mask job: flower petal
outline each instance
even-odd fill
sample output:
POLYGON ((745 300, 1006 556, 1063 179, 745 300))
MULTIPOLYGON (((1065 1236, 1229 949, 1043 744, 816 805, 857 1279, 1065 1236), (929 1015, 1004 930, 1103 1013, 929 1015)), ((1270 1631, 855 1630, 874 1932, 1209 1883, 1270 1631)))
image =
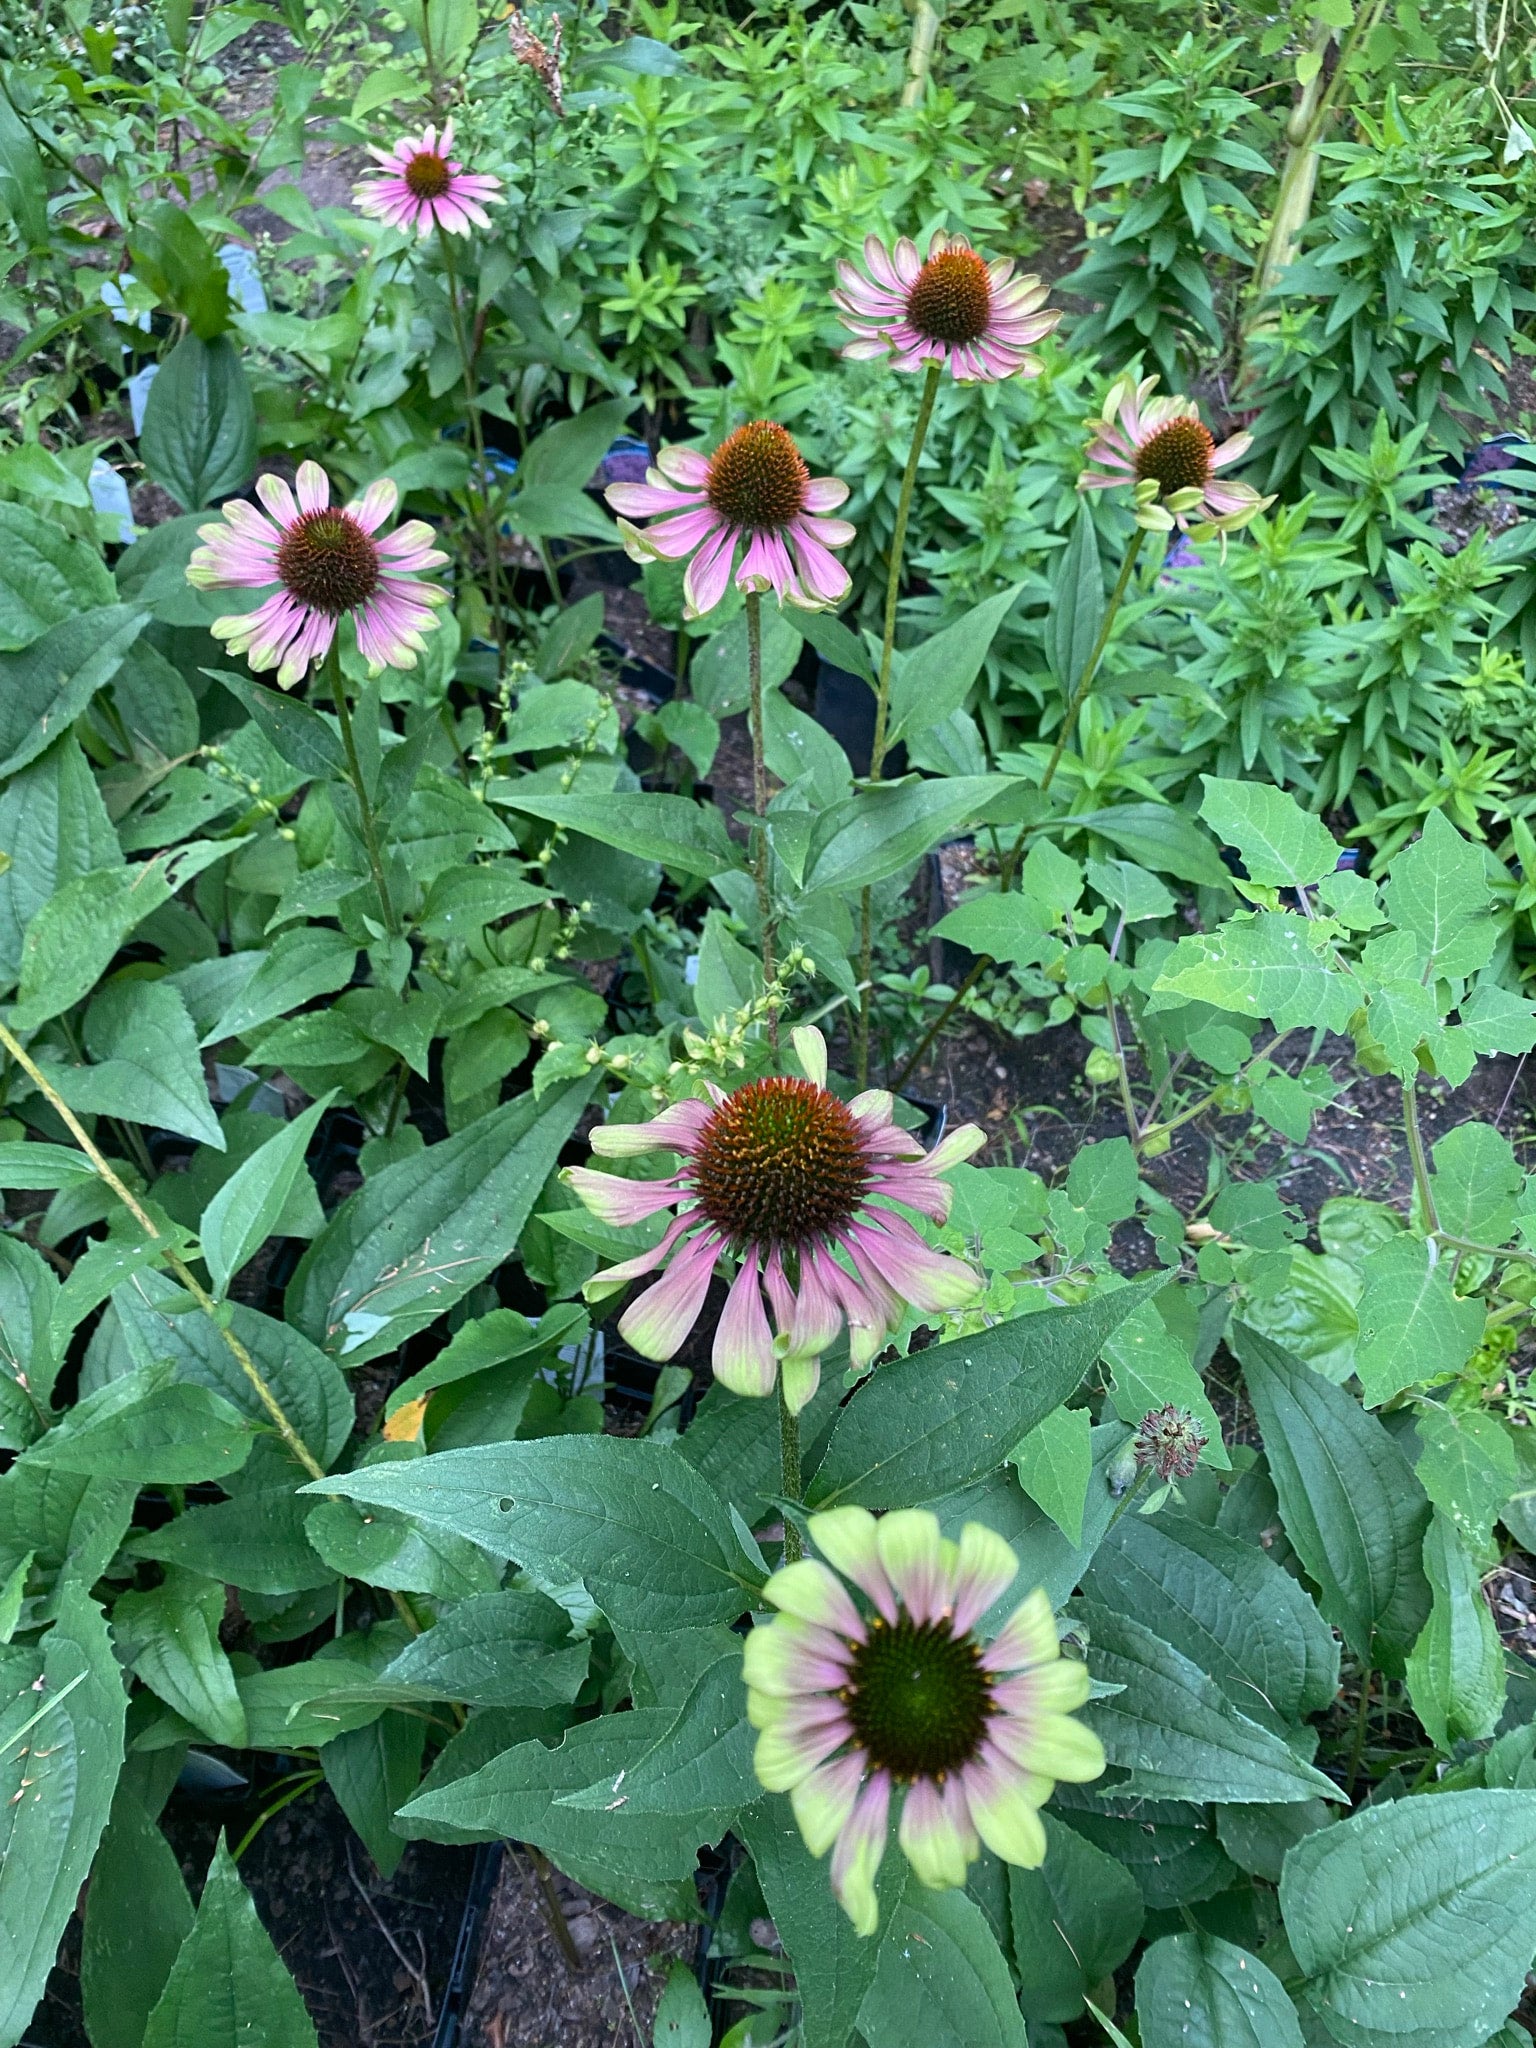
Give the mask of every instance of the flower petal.
POLYGON ((714 1335, 711 1364, 715 1377, 732 1392, 747 1397, 765 1397, 774 1391, 778 1362, 760 1288, 758 1250, 750 1248, 732 1285, 714 1335))
POLYGON ((810 1517, 807 1527, 811 1540, 833 1568, 859 1588, 889 1624, 898 1619, 897 1599, 879 1555, 876 1518, 866 1509, 855 1505, 830 1509, 810 1517))
POLYGON ((1026 1868, 1038 1868, 1045 1859, 1047 1845, 1044 1829, 1021 1774, 999 1758, 967 1764, 961 1778, 972 1822, 985 1845, 1004 1861, 1026 1868))
POLYGON ((944 1570, 943 1542, 937 1517, 926 1509, 901 1509, 884 1514, 877 1523, 876 1539, 880 1561, 894 1589, 910 1616, 921 1625, 937 1620, 950 1605, 949 1574, 944 1570))
POLYGON ((885 1771, 877 1771, 864 1783, 850 1815, 839 1834, 831 1856, 830 1879, 834 1894, 861 1936, 871 1936, 878 1927, 879 1913, 875 1882, 885 1850, 888 1827, 891 1780, 885 1771))
POLYGON ((789 1618, 756 1622, 743 1645, 743 1680, 748 1689, 770 1696, 794 1699, 815 1691, 837 1691, 846 1683, 850 1653, 847 1645, 833 1633, 789 1618))
POLYGON ((823 1034, 813 1027, 797 1027, 791 1031, 791 1040, 796 1055, 807 1078, 820 1088, 826 1088, 828 1069, 828 1059, 826 1043, 823 1034))
POLYGON ((1012 1583, 1018 1572, 1018 1561, 1011 1547, 1001 1536, 981 1523, 969 1522, 962 1527, 954 1588, 952 1625, 957 1635, 967 1633, 1012 1583))
POLYGON ((1037 1587, 1013 1612, 991 1644, 982 1652, 981 1663, 986 1670, 997 1672, 1021 1670, 1053 1661, 1060 1656, 1060 1642, 1050 1601, 1043 1589, 1037 1587))
POLYGON ((591 1150, 600 1156, 619 1158, 632 1157, 656 1150, 691 1151, 715 1112, 710 1104, 694 1099, 687 1099, 671 1106, 647 1122, 634 1124, 606 1124, 595 1127, 588 1138, 591 1150))
POLYGON ((967 1809, 948 1799, 931 1778, 917 1778, 907 1789, 898 1831, 899 1843, 919 1881, 933 1890, 964 1886, 967 1878, 969 1841, 974 1840, 967 1809))
POLYGON ((619 1332, 645 1358, 660 1362, 673 1357, 699 1318, 722 1242, 713 1231, 705 1230, 677 1254, 663 1277, 628 1306, 618 1324, 619 1332))
POLYGON ((619 1228, 626 1228, 676 1204, 688 1192, 677 1180, 637 1181, 580 1167, 563 1169, 560 1177, 577 1195, 585 1207, 602 1221, 619 1228))
POLYGON ((866 1633, 863 1621, 838 1575, 818 1559, 802 1558, 775 1572, 766 1583, 763 1596, 781 1611, 854 1641, 862 1641, 866 1633))
POLYGON ((822 1764, 790 1791, 791 1805, 805 1845, 813 1858, 823 1856, 844 1829, 852 1812, 865 1769, 865 1759, 860 1751, 856 1751, 822 1764))

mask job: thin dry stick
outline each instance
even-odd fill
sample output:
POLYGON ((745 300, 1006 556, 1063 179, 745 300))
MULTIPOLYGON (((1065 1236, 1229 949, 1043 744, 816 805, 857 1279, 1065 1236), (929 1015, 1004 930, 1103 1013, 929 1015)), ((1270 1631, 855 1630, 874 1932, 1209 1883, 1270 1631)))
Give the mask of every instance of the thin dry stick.
POLYGON ((225 1323, 217 1304, 95 1144, 85 1128, 7 1026, 0 1024, 0 1044, 32 1081, 65 1124, 93 1166, 151 1240, 164 1245, 167 1264, 216 1329, 257 1396, 287 1448, 312 1479, 323 1479, 326 1471, 308 1449, 244 1344, 225 1323))

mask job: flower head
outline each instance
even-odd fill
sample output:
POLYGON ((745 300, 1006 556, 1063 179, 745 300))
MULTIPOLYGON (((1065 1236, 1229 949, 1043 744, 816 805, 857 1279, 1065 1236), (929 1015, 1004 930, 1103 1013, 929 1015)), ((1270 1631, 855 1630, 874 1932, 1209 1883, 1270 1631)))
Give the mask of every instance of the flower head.
POLYGON ((1163 1483, 1191 1476, 1209 1439, 1206 1432, 1190 1411, 1169 1404, 1147 1412, 1140 1422, 1133 1446, 1134 1461, 1140 1467, 1150 1467, 1163 1483))
POLYGON ((827 1563, 803 1558, 773 1575, 764 1595, 781 1612, 747 1636, 744 1659, 749 1718, 760 1733, 755 1755, 756 1776, 769 1790, 788 1792, 805 1844, 816 1857, 832 1848, 832 1889, 862 1935, 878 1924, 875 1878, 885 1850, 892 1793, 904 1794, 897 1839, 919 1880, 934 1889, 962 1885, 982 1843, 1005 1861, 1036 1868, 1047 1846, 1038 1813, 1058 1780, 1083 1783, 1101 1774, 1106 1760, 1097 1737, 1069 1716, 1090 1694, 1087 1667, 1062 1658, 1049 1600, 1038 1588, 1018 1606, 989 1645, 977 1638, 974 1627, 1015 1580, 1019 1563, 1005 1540, 981 1524, 967 1523, 957 1544, 945 1539, 932 1512, 902 1509, 877 1518, 861 1507, 843 1507, 810 1517, 808 1533, 827 1563), (857 1603, 844 1580, 865 1597, 857 1603))
POLYGON ((508 29, 511 52, 517 62, 532 70, 539 80, 557 118, 564 119, 562 61, 563 21, 558 13, 552 15, 551 41, 547 45, 533 32, 518 6, 514 4, 510 10, 508 29))
POLYGON ((382 539, 375 537, 396 506, 399 491, 390 479, 378 480, 345 509, 330 506, 330 481, 317 463, 303 463, 293 488, 271 473, 257 479, 256 489, 269 517, 243 500, 227 500, 220 520, 203 526, 185 574, 198 588, 275 588, 265 602, 249 613, 219 618, 209 629, 234 654, 245 654, 254 671, 277 668, 279 685, 291 688, 331 646, 340 617, 352 616, 359 650, 373 674, 386 668, 411 669, 447 593, 415 578, 414 572, 442 565, 448 558, 434 547, 434 531, 423 521, 410 521, 382 539))
POLYGON ((677 1213, 656 1247, 588 1281, 588 1298, 599 1298, 665 1264, 666 1274, 627 1307, 619 1331, 645 1357, 662 1361, 674 1355, 699 1317, 717 1260, 726 1253, 740 1262, 712 1342, 714 1373, 732 1392, 769 1395, 782 1363, 786 1401, 798 1411, 818 1385, 820 1356, 847 1323, 854 1362, 872 1362, 909 1304, 930 1314, 956 1309, 975 1299, 984 1283, 966 1262, 932 1247, 888 1204, 901 1203, 941 1223, 947 1218, 953 1191, 939 1176, 985 1143, 977 1126, 960 1127, 927 1154, 892 1121, 892 1096, 872 1089, 845 1104, 826 1088, 826 1048, 820 1032, 801 1028, 792 1035, 807 1078, 769 1077, 726 1093, 711 1087, 712 1101, 683 1100, 647 1124, 598 1127, 590 1140, 599 1156, 627 1157, 662 1148, 682 1155, 680 1171, 662 1180, 638 1181, 581 1168, 566 1169, 565 1178, 591 1212, 620 1227, 670 1209, 677 1213))
POLYGON ((1099 419, 1089 421, 1088 465, 1078 479, 1078 490, 1115 488, 1129 484, 1136 490, 1137 524, 1153 530, 1190 529, 1192 518, 1201 532, 1226 534, 1240 529, 1273 500, 1242 483, 1216 480, 1216 472, 1242 459, 1251 445, 1252 436, 1241 432, 1218 446, 1191 399, 1178 396, 1151 397, 1159 379, 1150 376, 1139 384, 1123 376, 1109 387, 1099 419))
POLYGON ((468 234, 472 225, 490 227, 484 204, 500 202, 501 180, 488 174, 468 174, 451 155, 453 123, 445 123, 440 136, 432 125, 416 138, 404 137, 389 151, 369 147, 384 169, 371 174, 353 189, 359 209, 389 225, 426 236, 439 226, 448 233, 468 234))
POLYGON ((926 262, 910 239, 902 238, 889 253, 877 236, 868 236, 863 247, 868 276, 846 259, 837 264, 840 288, 832 294, 844 324, 858 337, 842 351, 847 358, 870 359, 891 355, 896 369, 914 370, 930 359, 945 365, 959 382, 994 381, 1015 375, 1038 376, 1042 364, 1028 350, 1057 326, 1061 312, 1042 310, 1048 291, 1033 274, 1014 279, 1012 260, 985 261, 963 236, 934 235, 926 262))
POLYGON ((735 430, 709 457, 683 447, 663 447, 643 484, 615 483, 606 490, 607 501, 618 513, 626 550, 633 560, 690 558, 684 588, 688 617, 699 617, 720 603, 740 545, 746 549, 735 579, 743 591, 773 590, 778 599, 812 611, 837 604, 849 589, 850 577, 831 552, 852 540, 856 529, 844 520, 823 517, 848 498, 848 486, 836 478, 813 478, 791 435, 775 422, 752 421, 735 430), (670 514, 642 531, 630 523, 631 517, 670 514))

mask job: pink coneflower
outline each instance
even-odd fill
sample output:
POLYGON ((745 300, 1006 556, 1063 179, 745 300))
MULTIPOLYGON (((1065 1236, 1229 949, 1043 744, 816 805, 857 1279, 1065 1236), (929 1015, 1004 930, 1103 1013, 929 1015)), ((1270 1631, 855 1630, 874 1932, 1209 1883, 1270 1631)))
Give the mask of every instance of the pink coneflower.
POLYGON ((848 486, 837 478, 812 478, 793 438, 777 423, 756 420, 737 429, 708 457, 683 447, 663 447, 644 484, 614 483, 604 494, 615 511, 628 515, 673 514, 642 530, 622 516, 619 523, 630 558, 691 559, 685 577, 686 617, 698 617, 714 608, 724 594, 740 544, 746 549, 735 579, 742 591, 774 591, 778 598, 810 611, 836 605, 849 590, 850 576, 829 550, 848 545, 856 531, 847 521, 822 517, 848 498, 848 486))
POLYGON ((959 382, 993 381, 1016 375, 1037 376, 1042 366, 1029 347, 1051 333, 1063 316, 1056 310, 1042 311, 1048 290, 1035 275, 1014 278, 1012 260, 985 261, 963 236, 934 235, 926 262, 910 239, 901 238, 890 252, 874 234, 867 237, 863 249, 869 277, 846 259, 837 264, 841 288, 832 294, 845 325, 858 337, 841 351, 845 357, 868 360, 890 355, 897 370, 914 370, 930 360, 945 365, 959 382))
POLYGON ((186 574, 200 588, 262 588, 276 584, 271 596, 251 613, 220 618, 208 629, 258 672, 277 666, 279 685, 291 688, 331 646, 339 619, 350 614, 369 673, 414 667, 425 633, 437 625, 434 608, 447 600, 443 589, 415 579, 415 572, 444 564, 431 526, 413 519, 382 540, 374 537, 397 505, 398 489, 388 478, 376 482, 344 509, 329 506, 330 482, 321 466, 307 461, 297 471, 295 490, 273 474, 258 477, 256 490, 271 518, 240 499, 225 502, 221 519, 199 529, 203 544, 192 552, 186 574))
POLYGON ((892 1794, 905 1790, 897 1839, 919 1881, 935 1889, 961 1886, 983 1843, 1005 1862, 1036 1868, 1045 1860, 1046 1840, 1038 1814, 1057 1781, 1087 1782, 1104 1771, 1105 1757, 1097 1736, 1069 1716, 1091 1692, 1086 1666, 1063 1658, 1049 1600, 1038 1588, 1016 1608, 990 1645, 976 1638, 974 1627, 1017 1577, 1018 1561, 1006 1541, 982 1524, 966 1523, 956 1544, 943 1538, 934 1513, 902 1509, 877 1518, 861 1507, 842 1507, 809 1518, 810 1539, 830 1564, 803 1558, 771 1576, 764 1593, 781 1614, 752 1628, 743 1653, 749 1720, 760 1732, 754 1759, 757 1777, 771 1791, 788 1792, 805 1844, 815 1857, 832 1850, 831 1887, 861 1936, 874 1933, 879 1916, 874 1882, 886 1847, 892 1794), (845 1579, 863 1594, 867 1608, 855 1603, 845 1579))
POLYGON ((370 145, 370 150, 385 169, 371 174, 353 189, 358 209, 393 226, 425 236, 439 227, 450 233, 467 234, 472 225, 490 227, 484 205, 500 201, 501 181, 492 175, 467 173, 450 154, 454 124, 446 122, 439 138, 435 127, 429 126, 419 138, 403 138, 387 151, 370 145))
POLYGON ((1215 480, 1215 473, 1241 460, 1252 444, 1252 435, 1239 432, 1217 447, 1193 400, 1179 396, 1151 397, 1159 379, 1151 376, 1138 384, 1128 377, 1118 378, 1107 391, 1100 418, 1087 423, 1092 438, 1086 458, 1089 465, 1078 478, 1078 490, 1136 487, 1138 524, 1153 530, 1190 529, 1191 521, 1206 532, 1226 534, 1240 529, 1273 500, 1242 483, 1215 480))
POLYGON ((657 1246, 587 1282, 588 1298, 599 1298, 665 1264, 667 1273, 626 1308, 619 1331, 645 1358, 673 1357, 700 1315, 717 1260, 727 1252, 740 1263, 713 1338, 715 1376, 739 1395, 768 1395, 783 1364, 785 1401, 797 1411, 816 1391, 820 1356, 847 1322, 854 1363, 869 1364, 910 1305, 927 1314, 955 1310, 977 1298, 983 1281, 963 1260, 931 1247, 889 1204, 898 1202, 942 1223, 948 1216, 953 1191, 939 1176, 986 1142, 977 1126, 960 1127, 927 1154, 892 1121, 892 1096, 872 1089, 845 1104, 826 1088, 826 1044, 815 1029, 791 1034, 807 1079, 770 1077, 725 1093, 711 1086, 711 1102, 685 1099, 646 1124, 599 1126, 590 1137, 594 1153, 620 1159, 663 1148, 680 1154, 685 1164, 669 1179, 641 1181, 574 1167, 564 1176, 586 1206, 605 1222, 624 1227, 671 1208, 678 1213, 657 1246))

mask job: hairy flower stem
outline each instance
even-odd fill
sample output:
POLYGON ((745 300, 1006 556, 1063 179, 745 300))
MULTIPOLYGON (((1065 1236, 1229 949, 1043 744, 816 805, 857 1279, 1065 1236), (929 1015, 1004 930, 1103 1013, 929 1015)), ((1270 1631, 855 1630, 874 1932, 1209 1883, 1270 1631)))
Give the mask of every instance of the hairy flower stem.
MULTIPOLYGON (((1144 536, 1144 528, 1135 528, 1092 649, 1068 705, 1060 733, 1039 785, 1042 796, 1049 791, 1082 707, 1103 658, 1119 608, 1124 600, 1144 536)), ((907 1062, 894 1085, 901 1089, 980 978, 996 963, 992 956, 982 956, 977 960, 907 1062)), ((999 891, 1006 894, 1011 886, 1029 827, 1023 824, 999 871, 999 891)))
MULTIPOLYGON (((880 782, 888 746, 889 700, 897 614, 906 536, 921 456, 933 414, 941 376, 941 364, 931 359, 926 367, 924 384, 901 485, 889 556, 880 665, 878 673, 875 720, 871 750, 870 781, 880 782)), ((870 987, 872 956, 872 895, 867 885, 861 893, 860 988, 857 1065, 860 1086, 868 1085, 870 1024, 870 987)))
MULTIPOLYGON (((506 618, 501 582, 500 540, 491 495, 491 485, 475 382, 474 357, 464 319, 451 235, 438 223, 438 237, 447 279, 451 317, 463 368, 466 410, 475 466, 475 486, 481 515, 482 545, 486 556, 489 603, 497 649, 497 674, 504 674, 506 663, 506 618)), ((546 560, 557 604, 560 600, 559 584, 546 560)))
MULTIPOLYGON (((762 953, 765 990, 772 990, 776 979, 776 933, 770 884, 770 853, 766 822, 768 787, 765 754, 761 635, 761 594, 754 591, 746 594, 745 607, 747 628, 754 808, 753 869, 762 934, 762 953)), ((778 1047, 778 1003, 772 1002, 767 1017, 770 1045, 778 1047)))
MULTIPOLYGON (((790 1409, 785 1395, 782 1370, 778 1382, 781 1453, 781 1491, 785 1500, 799 1503, 802 1497, 799 1415, 790 1409)), ((787 1514, 784 1520, 784 1560, 786 1564, 797 1560, 804 1554, 799 1530, 787 1514)))
POLYGON ((249 1352, 224 1319, 225 1314, 163 1234, 150 1215, 100 1151, 87 1131, 10 1030, 0 1023, 0 1046, 24 1071, 65 1124, 98 1174, 151 1240, 164 1245, 167 1265, 217 1330, 292 1456, 314 1480, 325 1477, 325 1469, 312 1455, 249 1352))
POLYGON ((357 751, 340 659, 339 638, 334 636, 323 663, 323 678, 332 695, 354 792, 358 802, 365 846, 386 929, 392 936, 399 935, 400 927, 387 882, 375 816, 357 751))

